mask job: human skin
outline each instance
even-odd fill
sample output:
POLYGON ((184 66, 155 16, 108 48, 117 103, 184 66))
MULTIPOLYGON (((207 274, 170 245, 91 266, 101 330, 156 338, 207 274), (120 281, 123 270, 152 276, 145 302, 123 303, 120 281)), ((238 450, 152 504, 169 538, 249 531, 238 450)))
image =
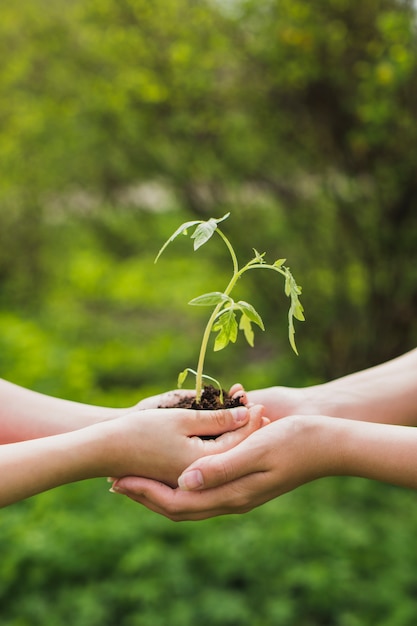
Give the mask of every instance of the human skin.
MULTIPOLYGON (((304 389, 293 389, 278 387, 247 392, 248 402, 262 401, 271 423, 253 434, 230 451, 195 461, 180 475, 178 488, 173 489, 154 481, 132 477, 125 477, 114 485, 115 490, 174 520, 195 520, 230 513, 243 513, 301 485, 321 477, 337 475, 349 475, 382 481, 409 488, 417 488, 417 430, 411 427, 417 424, 417 349, 408 354, 376 367, 321 385, 304 389)), ((234 393, 245 393, 237 385, 234 393)))
POLYGON ((79 403, 49 396, 27 389, 0 378, 0 444, 9 443, 59 434, 79 429, 103 421, 120 417, 134 410, 134 407, 116 409, 79 403))
POLYGON ((0 506, 4 506, 52 488, 68 483, 96 477, 120 477, 133 474, 145 476, 173 485, 177 483, 178 476, 192 461, 207 454, 220 453, 237 444, 262 424, 263 409, 260 405, 249 409, 241 407, 228 411, 207 411, 202 414, 192 410, 176 409, 158 409, 138 410, 121 417, 110 419, 70 431, 0 445, 0 471, 3 478, 0 494, 0 506), (202 440, 199 435, 220 435, 216 439, 202 440))
POLYGON ((247 401, 255 403, 262 403, 265 407, 266 414, 271 421, 293 414, 321 414, 344 418, 364 421, 402 425, 417 425, 417 348, 405 354, 382 364, 323 384, 304 388, 274 387, 247 392, 247 401))

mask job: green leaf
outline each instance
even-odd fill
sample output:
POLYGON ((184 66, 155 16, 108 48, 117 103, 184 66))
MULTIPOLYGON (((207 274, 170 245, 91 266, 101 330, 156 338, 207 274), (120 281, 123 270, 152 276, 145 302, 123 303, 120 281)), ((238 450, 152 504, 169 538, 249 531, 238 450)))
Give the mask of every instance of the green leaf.
POLYGON ((292 348, 294 352, 298 355, 298 352, 295 341, 295 332, 292 315, 289 312, 289 341, 292 348))
POLYGON ((191 227, 197 224, 201 224, 201 220, 194 220, 196 221, 191 221, 183 223, 164 244, 158 253, 157 257, 155 259, 154 263, 156 263, 168 245, 174 240, 181 234, 187 234, 187 230, 191 227))
POLYGON ((188 304, 198 306, 214 306, 223 302, 232 302, 230 297, 221 292, 209 292, 211 293, 204 294, 195 298, 191 300, 188 304))
POLYGON ((295 318, 300 321, 305 321, 305 317, 303 313, 304 309, 298 298, 297 298, 294 305, 293 314, 294 318, 295 318))
POLYGON ((239 329, 243 331, 248 344, 252 347, 254 346, 254 332, 253 332, 251 319, 243 312, 239 324, 239 329))
POLYGON ((247 265, 248 266, 256 264, 264 264, 265 262, 264 258, 266 254, 265 252, 261 254, 254 248, 253 249, 255 256, 247 265))
POLYGON ((287 271, 286 275, 284 291, 286 296, 290 297, 291 293, 291 279, 292 277, 290 273, 288 272, 287 271))
POLYGON ((261 264, 265 263, 264 256, 265 258, 266 253, 260 253, 254 248, 253 248, 257 262, 261 263, 261 264))
POLYGON ((286 259, 284 257, 283 259, 279 259, 274 262, 273 267, 280 268, 285 263, 286 259))
POLYGON ((251 321, 255 323, 263 330, 265 330, 263 322, 261 316, 257 312, 252 305, 244 301, 239 301, 237 304, 242 311, 249 319, 251 321))
POLYGON ((208 221, 200 222, 196 229, 191 237, 194 239, 194 250, 196 250, 206 243, 210 239, 217 229, 218 224, 227 218, 231 213, 227 213, 221 218, 210 218, 208 221))
POLYGON ((291 302, 288 314, 288 329, 290 345, 296 354, 298 354, 295 341, 295 337, 294 318, 300 321, 306 320, 303 313, 304 309, 299 299, 299 295, 303 292, 301 288, 296 282, 289 269, 286 266, 285 270, 286 274, 285 287, 285 292, 287 296, 291 298, 291 302))
POLYGON ((184 383, 187 377, 189 372, 190 372, 189 368, 187 368, 181 372, 180 373, 178 376, 178 378, 177 382, 178 388, 182 388, 182 386, 184 383))
POLYGON ((213 326, 213 332, 219 332, 215 340, 214 351, 219 351, 225 348, 229 342, 235 343, 237 338, 238 331, 238 327, 235 314, 233 308, 229 308, 224 311, 220 315, 213 326))
POLYGON ((207 241, 213 234, 217 228, 217 225, 226 219, 230 216, 230 211, 221 218, 210 218, 207 222, 199 220, 189 221, 182 224, 164 244, 161 249, 160 249, 154 262, 156 263, 168 245, 173 241, 181 234, 187 235, 187 230, 193 226, 198 225, 191 237, 195 239, 194 246, 194 250, 196 250, 207 241))

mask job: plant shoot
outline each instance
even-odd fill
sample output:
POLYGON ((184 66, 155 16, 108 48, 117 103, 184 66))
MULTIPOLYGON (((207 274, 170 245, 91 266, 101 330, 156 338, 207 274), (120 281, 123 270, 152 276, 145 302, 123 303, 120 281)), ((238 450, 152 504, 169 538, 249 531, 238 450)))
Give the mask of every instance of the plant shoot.
POLYGON ((181 388, 189 372, 195 375, 196 385, 196 403, 200 401, 203 389, 203 380, 208 379, 218 386, 222 397, 222 387, 218 381, 204 373, 204 364, 211 333, 217 333, 214 342, 213 351, 219 351, 223 349, 230 343, 236 343, 239 329, 242 331, 249 345, 253 347, 254 343, 253 323, 264 331, 264 325, 261 317, 250 303, 241 300, 236 302, 232 299, 231 294, 237 282, 244 273, 253 270, 270 270, 283 276, 285 295, 291 299, 288 314, 288 335, 290 344, 295 353, 298 354, 295 339, 294 319, 304 321, 303 307, 299 299, 301 288, 296 282, 288 267, 284 265, 286 259, 280 259, 269 265, 265 260, 265 253, 261 254, 254 249, 254 257, 241 268, 232 245, 218 225, 228 218, 229 212, 219 219, 211 218, 207 221, 197 220, 183 223, 164 244, 155 259, 155 264, 168 245, 181 234, 187 236, 189 229, 194 228, 190 238, 194 240, 194 252, 210 240, 215 233, 222 239, 227 248, 231 258, 233 269, 231 277, 224 291, 211 292, 199 296, 191 300, 189 304, 195 306, 205 306, 213 308, 204 331, 196 370, 187 368, 179 374, 177 385, 181 388), (239 322, 236 315, 240 316, 239 322))

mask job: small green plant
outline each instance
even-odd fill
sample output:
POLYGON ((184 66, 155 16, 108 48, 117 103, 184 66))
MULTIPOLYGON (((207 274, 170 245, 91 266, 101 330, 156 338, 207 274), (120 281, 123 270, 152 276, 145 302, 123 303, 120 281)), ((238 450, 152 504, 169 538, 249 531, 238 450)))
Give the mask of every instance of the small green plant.
POLYGON ((290 299, 290 305, 288 315, 288 333, 290 345, 296 354, 298 354, 295 339, 294 318, 304 322, 303 308, 299 299, 301 288, 297 284, 288 267, 284 266, 286 259, 280 259, 269 265, 264 259, 265 253, 261 254, 254 249, 254 256, 247 264, 240 268, 233 246, 218 225, 229 217, 230 212, 218 219, 212 218, 206 221, 199 220, 184 222, 164 244, 155 259, 155 264, 168 245, 180 235, 187 235, 190 228, 196 227, 191 236, 194 241, 194 247, 195 251, 210 240, 214 233, 218 234, 227 247, 231 257, 233 266, 233 272, 229 282, 223 292, 210 292, 192 299, 189 304, 195 306, 207 306, 214 307, 206 326, 203 334, 198 361, 197 370, 187 368, 179 374, 177 385, 181 388, 189 372, 194 374, 196 379, 196 402, 200 403, 203 387, 203 379, 207 379, 215 383, 219 387, 221 403, 223 401, 222 386, 216 379, 204 374, 204 364, 211 332, 217 333, 214 343, 214 352, 224 349, 230 342, 235 343, 238 335, 238 329, 242 330, 246 339, 250 346, 254 346, 254 335, 252 323, 264 330, 264 325, 262 319, 252 305, 244 301, 235 302, 231 297, 231 293, 237 282, 245 272, 250 270, 265 269, 274 271, 282 275, 285 280, 285 293, 290 299), (236 313, 240 314, 239 325, 236 317, 236 313))

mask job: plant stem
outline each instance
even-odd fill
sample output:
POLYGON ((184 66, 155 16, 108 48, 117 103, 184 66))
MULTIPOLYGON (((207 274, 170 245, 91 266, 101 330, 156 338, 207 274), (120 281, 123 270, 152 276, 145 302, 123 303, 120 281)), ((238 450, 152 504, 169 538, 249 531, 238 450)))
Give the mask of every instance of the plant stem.
MULTIPOLYGON (((209 340, 213 324, 218 314, 224 303, 219 303, 213 311, 206 325, 201 344, 197 368, 196 381, 196 402, 199 403, 201 399, 203 384, 203 372, 205 359, 209 340)), ((229 295, 240 276, 239 268, 237 258, 233 248, 227 237, 223 234, 221 230, 217 228, 216 232, 218 233, 225 243, 230 253, 233 264, 233 275, 226 288, 223 293, 229 295)))
MULTIPOLYGON (((223 306, 223 303, 219 303, 213 311, 206 325, 201 344, 196 374, 196 402, 200 403, 203 387, 203 376, 204 364, 209 340, 213 325, 219 312, 223 306)), ((259 268, 275 270, 285 276, 285 272, 281 268, 263 263, 249 263, 240 270, 237 258, 231 243, 221 230, 218 227, 216 231, 223 240, 227 247, 231 256, 233 264, 233 273, 232 277, 223 293, 228 296, 233 289, 237 281, 246 270, 259 268)))

